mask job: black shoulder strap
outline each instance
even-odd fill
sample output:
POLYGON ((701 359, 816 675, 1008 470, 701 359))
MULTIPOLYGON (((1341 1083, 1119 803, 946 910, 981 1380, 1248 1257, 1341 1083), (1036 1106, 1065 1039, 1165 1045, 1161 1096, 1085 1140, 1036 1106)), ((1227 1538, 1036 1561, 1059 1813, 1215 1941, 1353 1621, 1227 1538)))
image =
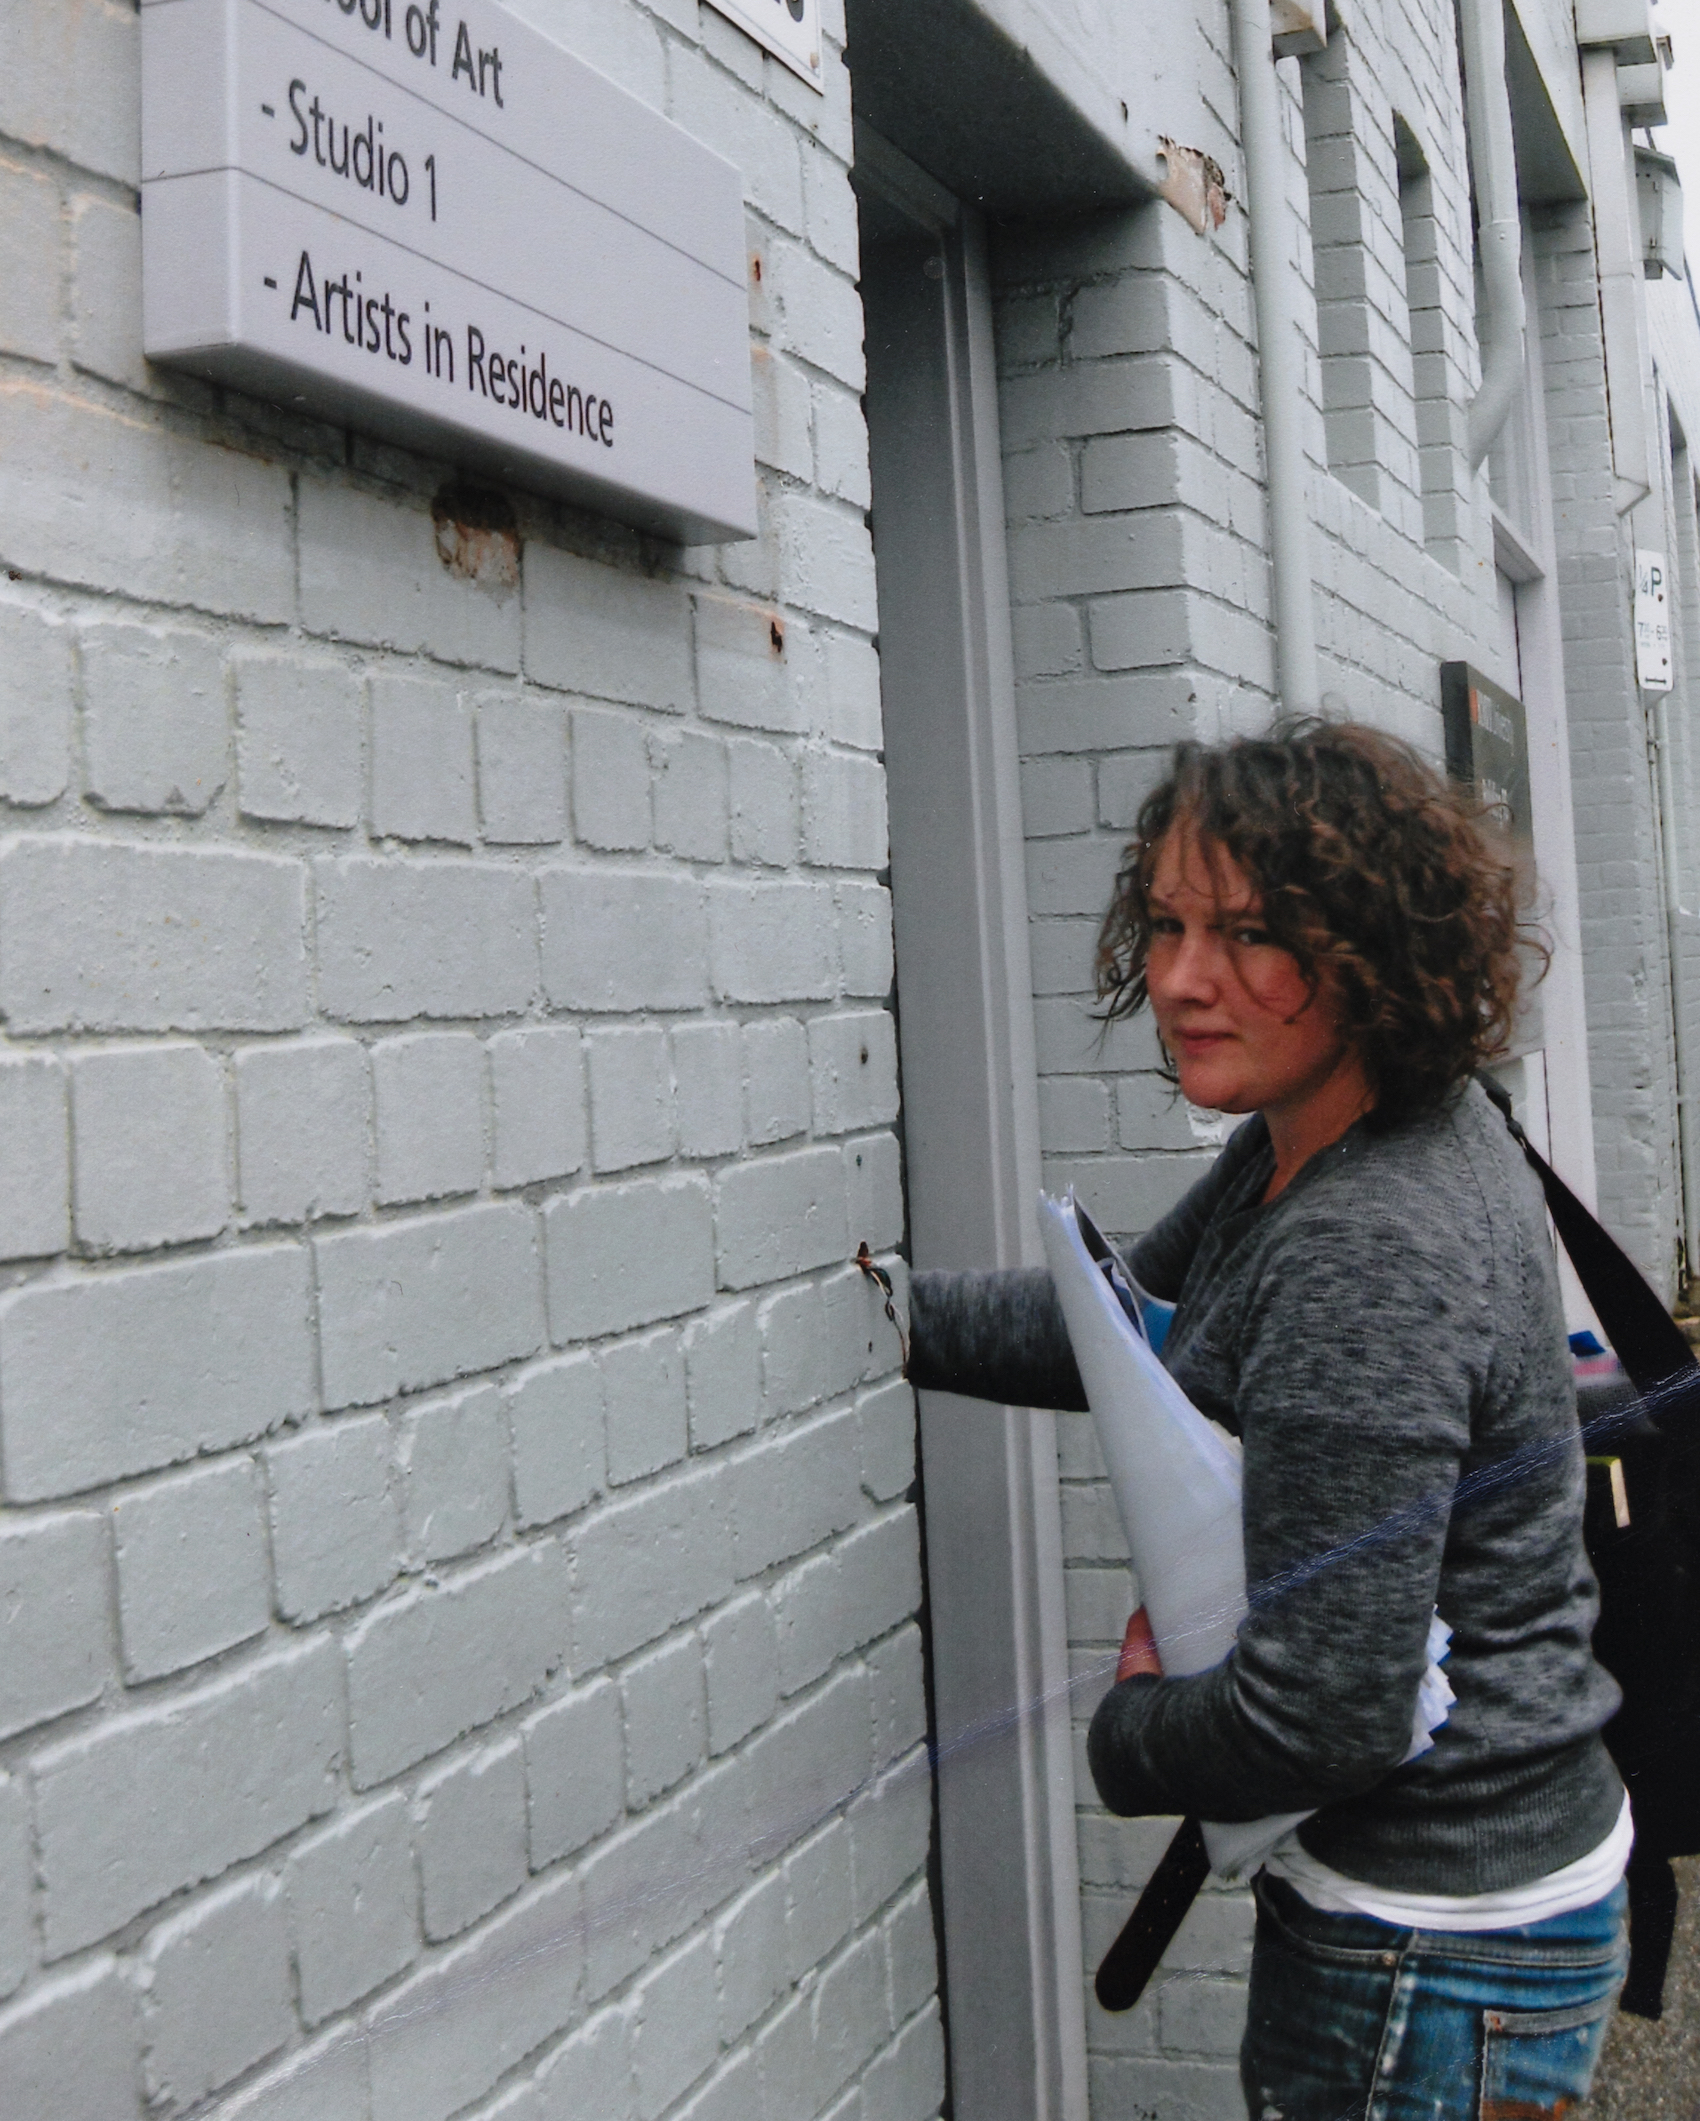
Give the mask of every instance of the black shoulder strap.
POLYGON ((1614 1351, 1656 1426, 1673 1440, 1685 1440, 1700 1422, 1700 1365, 1683 1334, 1634 1264, 1532 1145, 1513 1115, 1510 1098, 1496 1082, 1478 1077, 1540 1181, 1553 1222, 1614 1351))

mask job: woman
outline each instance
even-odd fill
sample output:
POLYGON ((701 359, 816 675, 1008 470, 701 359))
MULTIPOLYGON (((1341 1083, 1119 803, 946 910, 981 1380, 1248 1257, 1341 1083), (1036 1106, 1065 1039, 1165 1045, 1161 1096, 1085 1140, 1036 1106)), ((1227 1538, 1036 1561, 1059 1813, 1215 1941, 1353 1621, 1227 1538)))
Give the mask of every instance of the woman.
MULTIPOLYGON (((1242 2079, 1252 2121, 1465 2121, 1555 2114, 1586 2092, 1624 1967, 1622 1874, 1631 1836, 1626 1796, 1598 1735, 1618 1696, 1588 1649, 1597 1597, 1582 1545, 1583 1462, 1553 1257, 1538 1188, 1474 1072, 1504 1048, 1517 1000, 1519 936, 1515 877, 1454 792, 1408 747, 1362 727, 1301 725, 1265 740, 1178 749, 1172 774, 1145 802, 1099 945, 1099 988, 1113 1018, 1150 1006, 1178 1088, 1197 1106, 1250 1114, 1204 1179, 1131 1251, 1137 1279, 1177 1307, 1162 1358, 1198 1406, 1242 1437, 1249 1614, 1226 1661, 1196 1676, 1165 1680, 1140 1613, 1089 1735, 1091 1773, 1111 1810, 1232 1820, 1311 1810, 1261 1872, 1242 2079), (1446 1671, 1457 1699, 1431 1750, 1404 1765, 1434 1610, 1454 1631, 1446 1671)), ((1029 1403, 1083 1404, 1047 1276, 914 1278, 915 1379, 1029 1403)))

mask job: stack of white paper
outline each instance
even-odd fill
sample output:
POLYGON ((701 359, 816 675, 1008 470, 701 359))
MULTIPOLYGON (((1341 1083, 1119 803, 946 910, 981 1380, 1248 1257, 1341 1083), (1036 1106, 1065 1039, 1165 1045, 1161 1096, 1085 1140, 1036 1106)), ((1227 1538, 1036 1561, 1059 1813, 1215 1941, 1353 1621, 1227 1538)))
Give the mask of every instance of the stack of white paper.
MULTIPOLYGON (((1040 1220, 1047 1256, 1127 1537, 1132 1562, 1165 1673, 1180 1677, 1210 1668, 1227 1656, 1247 1609, 1241 1510, 1242 1479, 1238 1445, 1197 1411, 1149 1345, 1140 1321, 1147 1299, 1071 1193, 1060 1202, 1041 1196, 1040 1220)), ((1229 1880, 1249 1875, 1282 1837, 1309 1814, 1300 1812, 1241 1824, 1202 1823, 1213 1871, 1229 1880)), ((1436 1618, 1429 1633, 1431 1663, 1422 1686, 1409 1758, 1428 1748, 1454 1697, 1438 1666, 1451 1632, 1436 1618)))

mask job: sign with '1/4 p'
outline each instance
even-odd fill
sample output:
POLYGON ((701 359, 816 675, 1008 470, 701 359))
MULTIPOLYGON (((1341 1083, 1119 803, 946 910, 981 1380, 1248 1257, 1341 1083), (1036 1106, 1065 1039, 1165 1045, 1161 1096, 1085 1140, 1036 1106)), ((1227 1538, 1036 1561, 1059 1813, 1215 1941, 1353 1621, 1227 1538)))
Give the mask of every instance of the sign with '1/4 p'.
POLYGON ((1657 551, 1637 549, 1634 556, 1636 576, 1633 612, 1638 686, 1645 691, 1667 692, 1673 689, 1670 618, 1666 555, 1657 551))
POLYGON ((756 530, 742 180, 733 167, 491 0, 142 0, 144 346, 149 357, 527 487, 555 492, 690 543, 748 536, 756 530))

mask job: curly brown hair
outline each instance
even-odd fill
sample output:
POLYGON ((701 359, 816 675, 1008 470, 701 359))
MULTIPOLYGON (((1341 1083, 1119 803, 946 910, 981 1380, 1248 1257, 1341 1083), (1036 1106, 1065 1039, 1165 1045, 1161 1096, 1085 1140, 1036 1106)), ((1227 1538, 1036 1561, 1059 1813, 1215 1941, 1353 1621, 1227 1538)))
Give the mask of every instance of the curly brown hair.
POLYGON ((1177 820, 1192 824, 1205 845, 1229 856, 1262 895, 1261 926, 1298 961, 1313 997, 1329 973, 1344 1031, 1357 1045, 1376 1096, 1372 1125, 1436 1107, 1473 1072, 1506 1052, 1528 957, 1544 972, 1550 954, 1540 933, 1523 918, 1524 880, 1506 838, 1482 808, 1406 743, 1361 724, 1283 721, 1267 737, 1177 746, 1171 772, 1143 801, 1097 946, 1097 989, 1108 1021, 1132 1015, 1146 1004, 1152 875, 1163 838, 1177 820))

